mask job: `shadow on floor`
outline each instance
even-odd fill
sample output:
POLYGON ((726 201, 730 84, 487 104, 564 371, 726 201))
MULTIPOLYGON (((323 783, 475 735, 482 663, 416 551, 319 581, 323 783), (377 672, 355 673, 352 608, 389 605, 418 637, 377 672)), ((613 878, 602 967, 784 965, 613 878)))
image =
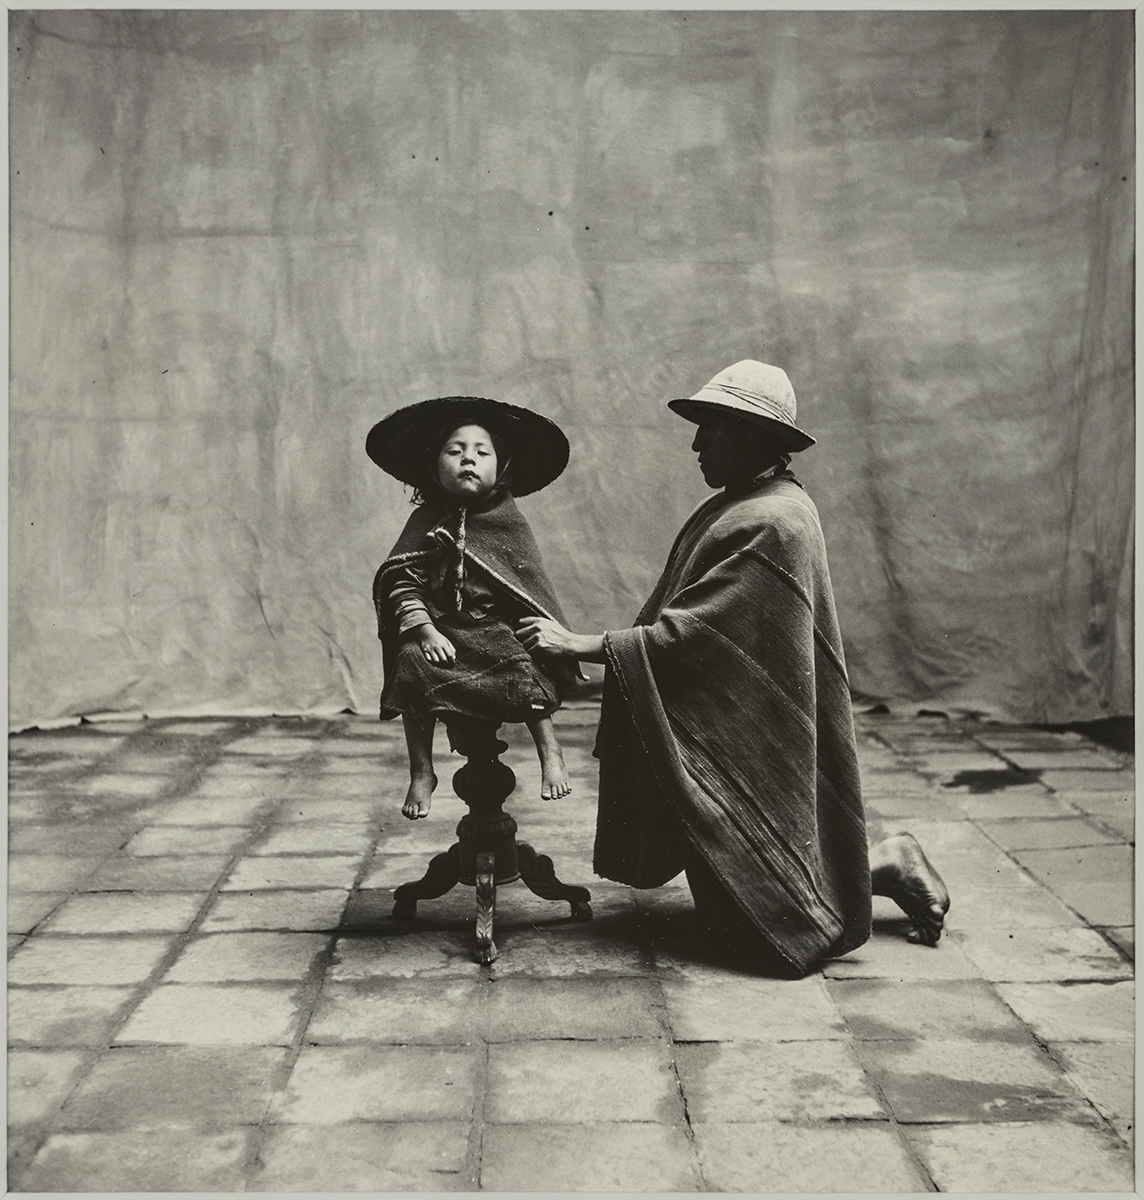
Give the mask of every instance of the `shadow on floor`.
POLYGON ((1102 745, 1122 753, 1134 753, 1135 749, 1134 716, 1120 716, 1100 719, 1089 722, 1081 722, 1063 725, 1045 725, 1037 727, 1052 732, 1074 732, 1102 745))

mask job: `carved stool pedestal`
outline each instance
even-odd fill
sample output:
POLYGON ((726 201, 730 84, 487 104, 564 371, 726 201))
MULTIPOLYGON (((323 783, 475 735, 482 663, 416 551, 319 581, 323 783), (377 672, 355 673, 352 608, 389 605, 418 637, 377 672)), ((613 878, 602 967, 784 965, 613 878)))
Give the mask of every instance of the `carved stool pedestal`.
POLYGON ((413 919, 418 900, 437 898, 459 883, 476 887, 476 962, 491 963, 498 955, 493 939, 496 887, 521 879, 532 892, 546 899, 570 902, 573 920, 591 920, 590 893, 585 887, 565 884, 557 879, 552 860, 516 838, 517 823, 501 806, 515 788, 515 774, 498 756, 509 747, 497 737, 498 724, 452 717, 446 721, 452 748, 468 760, 453 776, 454 791, 470 809, 457 825, 458 842, 431 860, 422 879, 401 885, 395 890, 394 918, 413 919))

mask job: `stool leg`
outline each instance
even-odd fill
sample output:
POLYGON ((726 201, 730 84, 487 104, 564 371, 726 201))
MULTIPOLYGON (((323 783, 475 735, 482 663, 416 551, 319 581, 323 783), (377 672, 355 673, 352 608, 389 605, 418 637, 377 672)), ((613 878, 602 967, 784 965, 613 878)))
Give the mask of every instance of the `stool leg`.
POLYGON ((476 896, 477 906, 476 929, 476 961, 480 963, 491 963, 497 958, 497 952, 493 939, 496 894, 495 853, 486 849, 478 854, 476 865, 476 896))
POLYGON ((393 916, 399 919, 412 919, 416 913, 417 900, 436 898, 448 892, 459 880, 460 856, 459 846, 455 844, 448 849, 432 858, 422 879, 401 885, 395 890, 393 916))
POLYGON ((517 852, 521 879, 533 893, 550 900, 567 900, 571 906, 571 916, 578 921, 587 921, 591 919, 590 892, 582 886, 565 884, 556 877, 553 861, 546 855, 538 854, 530 844, 517 841, 517 852))
POLYGON ((453 777, 454 789, 469 810, 457 826, 458 842, 432 859, 422 879, 396 888, 393 915, 401 920, 415 917, 417 900, 441 896, 458 882, 476 886, 477 909, 475 959, 480 963, 492 963, 498 955, 493 938, 497 881, 505 885, 520 877, 534 894, 553 901, 568 900, 574 921, 591 920, 590 893, 585 887, 565 884, 556 877, 553 861, 526 844, 516 842, 516 822, 502 807, 516 785, 513 771, 498 758, 509 746, 497 737, 497 723, 453 716, 445 721, 452 749, 467 759, 453 777))

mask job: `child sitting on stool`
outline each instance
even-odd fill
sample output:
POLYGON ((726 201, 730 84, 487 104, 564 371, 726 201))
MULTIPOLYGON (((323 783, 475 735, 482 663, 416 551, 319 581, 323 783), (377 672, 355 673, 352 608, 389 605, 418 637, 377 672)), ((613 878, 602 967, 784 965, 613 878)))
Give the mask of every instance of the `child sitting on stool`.
POLYGON ((536 615, 564 621, 531 530, 513 500, 547 486, 565 469, 569 451, 566 437, 552 421, 522 408, 483 398, 445 397, 399 409, 373 427, 367 439, 367 454, 383 470, 413 487, 415 510, 375 577, 373 590, 385 676, 380 712, 382 720, 402 715, 410 762, 410 786, 401 812, 410 820, 428 816, 437 779, 431 762, 435 720, 453 715, 493 722, 526 723, 536 745, 542 772, 541 797, 546 800, 566 796, 572 789, 550 717, 577 682, 575 666, 535 662, 512 633, 521 618, 536 615))

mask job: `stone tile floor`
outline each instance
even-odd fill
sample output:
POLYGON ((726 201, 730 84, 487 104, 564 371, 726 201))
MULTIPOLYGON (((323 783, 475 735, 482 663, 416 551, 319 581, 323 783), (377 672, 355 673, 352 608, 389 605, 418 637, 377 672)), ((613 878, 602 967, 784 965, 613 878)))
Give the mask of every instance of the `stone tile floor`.
POLYGON ((119 720, 10 737, 9 1001, 9 1191, 419 1191, 1133 1191, 1133 775, 1131 759, 1071 734, 939 718, 857 715, 871 833, 915 831, 954 896, 946 936, 936 949, 908 945, 898 910, 880 900, 868 945, 796 982, 766 978, 722 958, 696 935, 685 885, 640 892, 596 879, 590 870, 595 797, 594 705, 580 702, 556 716, 576 790, 568 802, 542 804, 532 746, 522 728, 504 731, 520 786, 509 804, 525 840, 554 857, 561 879, 590 886, 595 919, 584 925, 516 883, 497 891, 496 963, 472 961, 473 889, 459 886, 403 924, 390 917, 391 892, 450 844, 463 807, 444 782, 430 819, 413 824, 399 816, 406 774, 400 727, 364 718, 119 720))

